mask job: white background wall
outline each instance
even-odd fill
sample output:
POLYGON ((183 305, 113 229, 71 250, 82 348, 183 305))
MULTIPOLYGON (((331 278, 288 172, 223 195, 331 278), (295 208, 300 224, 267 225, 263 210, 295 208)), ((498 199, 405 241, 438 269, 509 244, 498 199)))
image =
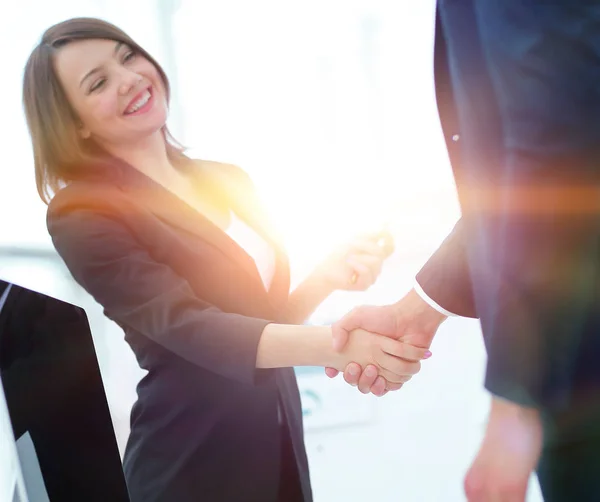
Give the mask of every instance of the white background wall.
MULTIPOLYGON (((128 31, 167 68, 174 85, 172 130, 200 157, 237 163, 251 174, 289 245, 295 283, 333 246, 362 230, 375 229, 388 220, 396 239, 397 251, 387 264, 380 282, 365 294, 336 294, 323 304, 311 321, 330 322, 360 303, 382 304, 394 301, 410 288, 414 274, 459 217, 453 184, 435 108, 432 69, 434 2, 312 0, 299 3, 270 0, 183 0, 177 5, 167 0, 60 0, 52 2, 24 0, 11 5, 12 14, 0 16, 0 43, 5 49, 0 92, 4 102, 0 133, 0 245, 51 249, 44 223, 44 206, 36 198, 29 145, 20 103, 22 69, 29 52, 47 25, 70 17, 88 15, 104 17, 128 31)), ((400 392, 381 399, 363 396, 340 380, 330 381, 321 372, 303 371, 299 377, 305 400, 307 439, 316 502, 378 500, 382 502, 463 501, 462 479, 481 439, 489 398, 481 388, 485 358, 477 321, 453 318, 441 328, 432 348, 434 354, 417 377, 400 392)), ((140 373, 118 327, 103 318, 99 307, 57 267, 46 261, 4 257, 0 263, 0 276, 87 307, 120 446, 126 442, 129 410, 140 373)), ((532 484, 531 501, 540 500, 536 484, 532 484)))

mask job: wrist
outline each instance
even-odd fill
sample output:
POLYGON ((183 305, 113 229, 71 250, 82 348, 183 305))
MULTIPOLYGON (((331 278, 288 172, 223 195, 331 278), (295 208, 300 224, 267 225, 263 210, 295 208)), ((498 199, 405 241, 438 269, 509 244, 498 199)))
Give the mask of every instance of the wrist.
POLYGON ((333 345, 332 328, 329 326, 306 326, 307 331, 304 337, 304 341, 301 358, 303 362, 300 366, 310 366, 331 367, 338 368, 341 355, 333 350, 333 345))
POLYGON ((500 418, 518 418, 527 421, 540 419, 540 414, 538 409, 533 407, 527 407, 498 396, 494 395, 493 394, 491 404, 491 409, 490 413, 491 417, 500 418))
POLYGON ((448 318, 448 316, 435 309, 422 298, 417 291, 413 287, 405 297, 395 304, 397 309, 403 312, 409 311, 410 312, 422 319, 426 319, 428 323, 436 327, 448 318))
POLYGON ((304 366, 317 366, 326 367, 335 362, 338 356, 333 350, 331 326, 309 326, 297 325, 269 324, 265 328, 259 342, 257 354, 257 367, 264 368, 304 366))
POLYGON ((318 267, 306 278, 303 284, 308 288, 325 298, 337 290, 336 285, 329 279, 327 275, 322 269, 323 268, 318 267))

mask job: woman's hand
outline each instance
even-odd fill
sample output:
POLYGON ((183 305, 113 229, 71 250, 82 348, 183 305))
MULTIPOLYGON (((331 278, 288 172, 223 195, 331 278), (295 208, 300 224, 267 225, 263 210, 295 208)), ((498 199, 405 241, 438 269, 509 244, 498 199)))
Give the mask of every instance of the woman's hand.
POLYGON ((365 368, 369 365, 374 365, 377 369, 380 376, 392 384, 402 384, 408 381, 412 376, 420 371, 421 361, 430 357, 431 353, 428 349, 410 345, 385 336, 379 335, 360 329, 356 329, 350 333, 349 340, 332 367, 342 372, 351 361, 365 368))
POLYGON ((383 263, 394 251, 393 238, 389 232, 380 232, 364 235, 337 250, 316 268, 315 274, 327 283, 333 290, 364 291, 374 284, 380 274, 383 263))

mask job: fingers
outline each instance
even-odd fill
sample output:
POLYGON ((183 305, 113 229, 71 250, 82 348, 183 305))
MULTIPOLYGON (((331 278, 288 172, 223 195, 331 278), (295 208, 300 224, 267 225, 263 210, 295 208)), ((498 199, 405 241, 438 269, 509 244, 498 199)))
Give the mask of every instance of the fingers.
POLYGON ((386 393, 391 391, 395 391, 399 390, 403 387, 403 383, 395 383, 387 382, 385 390, 386 393))
POLYGON ((351 256, 347 258, 347 264, 354 275, 353 280, 345 289, 359 291, 364 291, 374 284, 378 276, 378 272, 373 270, 367 265, 361 262, 361 260, 355 256, 351 256))
MULTIPOLYGON (((389 382, 382 376, 378 375, 377 367, 373 365, 368 365, 358 380, 358 388, 361 393, 368 394, 369 392, 378 397, 382 397, 390 391, 395 391, 401 389, 404 383, 410 380, 411 376, 407 375, 401 377, 398 379, 404 380, 400 383, 395 383, 389 382)), ((352 377, 352 381, 354 382, 356 377, 352 377)))
POLYGON ((358 363, 350 362, 346 367, 344 373, 344 380, 349 384, 353 386, 357 386, 362 372, 362 368, 358 363))
POLYGON ((364 394, 368 394, 370 392, 379 397, 385 395, 389 390, 396 390, 400 388, 402 384, 388 383, 383 377, 379 376, 377 368, 373 365, 368 365, 363 372, 361 366, 356 363, 349 363, 344 372, 344 380, 349 384, 353 386, 358 386, 359 391, 364 394))
POLYGON ((399 375, 388 370, 383 368, 379 370, 381 375, 388 383, 386 385, 386 391, 395 390, 399 390, 403 385, 411 380, 412 376, 410 375, 399 375), (392 386, 393 384, 394 388, 387 389, 387 387, 392 386))
MULTIPOLYGON (((344 372, 344 380, 349 384, 353 386, 358 386, 360 391, 364 394, 371 392, 377 396, 383 396, 387 392, 386 388, 387 384, 386 380, 378 375, 376 366, 368 365, 364 372, 359 364, 355 363, 349 363, 344 372)), ((332 368, 326 368, 325 371, 330 378, 334 378, 340 372, 332 368)), ((390 384, 391 386, 396 384, 390 384)))
POLYGON ((368 394, 375 382, 378 377, 378 372, 376 367, 372 365, 368 365, 365 369, 360 376, 358 383, 358 388, 360 392, 364 394, 368 394))
POLYGON ((392 254, 395 248, 393 236, 389 231, 381 231, 364 234, 358 237, 353 241, 351 242, 350 247, 354 249, 358 252, 386 258, 392 254))
POLYGON ((333 368, 328 367, 324 369, 326 374, 329 378, 335 378, 339 373, 339 371, 333 368))
POLYGON ((386 231, 379 234, 378 246, 383 249, 385 259, 386 258, 392 255, 395 250, 395 245, 394 241, 393 236, 390 232, 386 231))
POLYGON ((383 261, 390 255, 393 250, 393 240, 390 235, 379 232, 357 239, 350 245, 346 255, 346 262, 351 269, 356 278, 347 289, 354 290, 365 290, 374 284, 381 272, 383 261))
MULTIPOLYGON (((405 375, 399 378, 404 381, 399 383, 389 382, 383 377, 378 375, 377 367, 373 365, 368 365, 363 373, 361 366, 356 363, 350 363, 346 368, 343 375, 344 379, 349 385, 358 386, 360 392, 367 395, 369 392, 378 397, 382 397, 391 391, 396 391, 401 389, 404 383, 411 379, 411 375, 405 375)), ((326 368, 326 374, 332 378, 340 372, 331 368, 326 368)))
POLYGON ((387 248, 379 245, 377 241, 378 237, 371 239, 362 239, 353 241, 350 245, 350 253, 355 254, 360 254, 375 257, 382 258, 386 257, 387 248))
POLYGON ((364 254, 352 254, 347 257, 346 261, 349 267, 358 275, 358 279, 354 287, 364 289, 374 284, 381 272, 383 262, 381 258, 375 256, 364 254))
POLYGON ((409 361, 418 361, 428 359, 432 354, 430 350, 426 348, 418 347, 386 337, 381 337, 379 340, 381 350, 390 355, 409 361))
POLYGON ((382 351, 374 360, 381 369, 380 374, 391 383, 406 383, 411 377, 419 372, 421 368, 421 362, 416 362, 406 361, 390 355, 382 351))
POLYGON ((381 397, 387 393, 386 387, 387 383, 387 382, 383 377, 379 376, 378 376, 373 384, 370 389, 372 394, 373 394, 378 397, 381 397))

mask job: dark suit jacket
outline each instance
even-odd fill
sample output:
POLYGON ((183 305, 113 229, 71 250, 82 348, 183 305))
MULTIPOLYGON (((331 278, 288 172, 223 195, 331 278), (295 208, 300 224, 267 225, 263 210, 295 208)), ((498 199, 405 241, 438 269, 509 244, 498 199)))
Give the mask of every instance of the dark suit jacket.
MULTIPOLYGON (((497 305, 486 304, 482 299, 490 271, 480 267, 473 257, 482 254, 473 248, 480 235, 473 222, 485 208, 473 203, 474 185, 469 185, 460 152, 461 143, 456 94, 452 84, 445 36, 438 12, 434 56, 437 104, 463 215, 450 234, 417 275, 417 280, 427 294, 447 310, 466 317, 481 318, 488 357, 485 385, 492 393, 523 405, 537 407, 560 424, 573 424, 595 421, 600 407, 600 367, 592 356, 600 351, 600 316, 598 287, 594 286, 600 279, 597 249, 598 230, 597 215, 591 213, 575 220, 569 212, 559 213, 547 206, 547 214, 525 216, 519 221, 511 221, 512 239, 500 242, 512 260, 508 262, 506 282, 498 285, 497 305)), ((544 183, 569 204, 569 191, 560 189, 581 182, 580 158, 565 164, 563 158, 554 166, 549 159, 547 170, 523 181, 534 187, 544 183), (571 170, 561 169, 565 165, 574 166, 571 170)), ((479 113, 488 119, 480 124, 493 131, 500 114, 490 85, 488 90, 482 71, 476 80, 477 106, 488 106, 479 113)), ((481 165, 480 178, 488 177, 491 181, 502 174, 503 164, 501 156, 481 165), (499 167, 499 172, 486 171, 487 165, 499 167)), ((543 208, 543 200, 522 201, 516 195, 517 202, 529 202, 543 208)), ((524 194, 534 196, 536 192, 532 190, 524 194)), ((489 148, 489 156, 498 154, 489 148)))
POLYGON ((271 287, 267 293, 253 260, 219 228, 173 194, 125 163, 114 159, 83 168, 87 176, 56 193, 48 209, 48 228, 56 248, 76 280, 103 306, 107 316, 122 327, 141 367, 149 372, 138 385, 138 399, 131 414, 131 434, 123 463, 131 496, 134 501, 276 501, 281 457, 281 428, 278 422, 278 402, 284 410, 284 439, 292 443, 305 501, 312 500, 303 436, 300 396, 292 369, 262 370, 255 369, 258 342, 265 325, 278 319, 288 299, 289 273, 286 256, 267 224, 248 176, 236 167, 212 162, 192 162, 188 167, 199 183, 210 184, 213 195, 270 241, 277 251, 277 267, 271 287))
MULTIPOLYGON (((0 315, 0 372, 15 439, 29 432, 35 448, 49 498, 53 501, 129 501, 120 458, 87 318, 83 309, 13 284, 0 315)), ((0 281, 0 296, 8 284, 0 281)))

